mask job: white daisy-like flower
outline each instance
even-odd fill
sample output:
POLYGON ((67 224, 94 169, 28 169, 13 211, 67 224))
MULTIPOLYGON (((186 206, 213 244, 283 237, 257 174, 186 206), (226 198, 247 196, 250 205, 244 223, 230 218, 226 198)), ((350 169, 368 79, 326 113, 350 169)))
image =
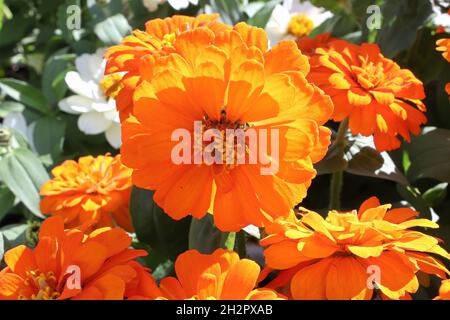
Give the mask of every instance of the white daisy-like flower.
POLYGON ((197 5, 198 5, 198 0, 168 0, 169 4, 176 10, 179 10, 187 8, 190 4, 197 5))
POLYGON ((155 12, 158 8, 159 5, 167 1, 165 0, 142 0, 143 6, 147 8, 149 12, 155 12))
POLYGON ((447 0, 441 0, 436 2, 432 1, 433 14, 432 17, 432 22, 436 28, 439 28, 441 32, 445 32, 450 33, 450 9, 446 12, 444 12, 444 8, 448 7, 448 2, 446 5, 447 0))
POLYGON ((121 131, 119 115, 116 110, 115 99, 114 101, 118 80, 123 76, 119 74, 104 76, 104 70, 106 62, 103 58, 104 49, 100 49, 94 54, 84 54, 76 58, 75 63, 76 71, 71 71, 66 74, 65 79, 68 86, 75 94, 64 99, 59 102, 59 106, 62 111, 72 114, 80 115, 78 119, 78 126, 81 131, 88 135, 95 135, 104 133, 109 144, 118 150, 121 144, 121 131))
POLYGON ((331 12, 313 5, 309 1, 291 0, 283 0, 283 3, 276 6, 266 26, 266 31, 269 37, 271 45, 273 45, 284 39, 293 39, 309 35, 310 32, 325 21, 333 16, 331 12))

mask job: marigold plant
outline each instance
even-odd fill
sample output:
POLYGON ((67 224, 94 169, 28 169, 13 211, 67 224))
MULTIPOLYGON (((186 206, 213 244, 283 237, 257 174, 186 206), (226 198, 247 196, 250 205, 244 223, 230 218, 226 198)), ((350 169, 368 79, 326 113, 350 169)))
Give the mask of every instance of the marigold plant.
POLYGON ((7 267, 0 272, 0 300, 63 300, 67 299, 80 300, 121 300, 127 298, 136 299, 145 297, 154 290, 155 284, 153 279, 146 269, 133 259, 147 255, 146 251, 127 248, 131 245, 131 238, 121 229, 101 228, 88 235, 77 229, 64 230, 63 218, 59 217, 50 217, 42 224, 37 245, 34 249, 21 245, 10 250, 5 253, 5 262, 7 267))
POLYGON ((410 229, 416 227, 438 228, 437 224, 425 219, 415 219, 417 212, 408 208, 390 209, 391 205, 380 205, 378 198, 370 198, 362 204, 358 211, 346 212, 330 211, 325 219, 315 212, 305 210, 299 220, 294 215, 287 219, 280 219, 266 229, 267 235, 260 243, 267 247, 264 253, 268 267, 279 270, 283 270, 271 286, 279 287, 290 282, 290 292, 294 299, 371 299, 374 295, 374 289, 378 288, 385 297, 391 299, 406 299, 420 287, 417 275, 419 271, 429 274, 434 274, 444 279, 449 272, 441 262, 431 255, 439 255, 446 259, 450 258, 449 254, 439 246, 439 240, 433 237, 410 229))
POLYGON ((307 78, 325 91, 333 100, 335 107, 333 118, 336 121, 342 121, 348 117, 351 133, 366 136, 373 135, 376 148, 380 151, 394 150, 401 145, 399 135, 409 142, 411 133, 415 135, 419 134, 421 125, 428 121, 423 113, 427 110, 421 100, 425 98, 424 88, 422 82, 416 78, 412 72, 406 69, 401 69, 398 64, 382 55, 378 45, 365 43, 360 46, 342 40, 333 41, 330 48, 316 49, 316 55, 311 60, 312 70, 307 78))
POLYGON ((256 288, 260 271, 260 267, 254 261, 246 259, 240 259, 237 253, 221 249, 217 249, 213 254, 202 254, 195 250, 190 250, 180 255, 175 264, 175 269, 177 277, 168 277, 161 280, 159 287, 154 293, 155 298, 159 299, 178 300, 192 299, 201 300, 281 300, 286 298, 271 289, 261 288, 256 288))
POLYGON ((132 171, 121 163, 120 155, 113 157, 109 155, 94 157, 90 156, 82 157, 77 161, 69 160, 52 169, 53 179, 45 183, 41 189, 42 200, 40 204, 41 210, 44 214, 62 216, 67 228, 79 228, 83 230, 90 230, 94 228, 118 225, 128 231, 133 231, 129 210, 129 205, 131 189, 131 175, 132 171))
POLYGON ((198 28, 179 35, 174 43, 177 52, 160 61, 165 67, 139 86, 134 95, 134 116, 123 123, 123 146, 121 151, 124 163, 133 169, 133 183, 142 188, 156 190, 154 200, 173 218, 178 220, 188 215, 200 218, 208 211, 214 214, 214 222, 220 230, 236 231, 250 224, 261 226, 275 217, 288 215, 291 209, 305 197, 307 189, 316 173, 312 165, 324 157, 330 141, 330 130, 322 126, 330 118, 333 107, 329 97, 323 94, 321 90, 306 81, 305 76, 309 70, 307 58, 301 54, 293 41, 285 41, 267 51, 267 38, 263 30, 242 23, 217 35, 207 28, 198 28), (222 162, 209 162, 193 163, 195 157, 207 144, 198 146, 192 138, 188 142, 187 160, 176 164, 173 158, 173 151, 180 142, 173 138, 172 134, 181 128, 197 139, 196 123, 200 123, 202 133, 210 129, 219 130, 225 151, 229 145, 225 138, 226 130, 254 131, 259 137, 257 143, 259 158, 257 162, 249 163, 251 153, 248 138, 237 147, 235 142, 221 158, 222 162), (267 133, 266 140, 274 141, 273 128, 279 135, 278 140, 270 143, 271 148, 278 147, 278 159, 271 158, 269 148, 264 151, 261 136, 267 133), (261 169, 273 164, 278 169, 266 175, 261 174, 261 169), (245 152, 246 161, 238 163, 236 147, 245 152), (233 163, 228 162, 229 156, 233 163))

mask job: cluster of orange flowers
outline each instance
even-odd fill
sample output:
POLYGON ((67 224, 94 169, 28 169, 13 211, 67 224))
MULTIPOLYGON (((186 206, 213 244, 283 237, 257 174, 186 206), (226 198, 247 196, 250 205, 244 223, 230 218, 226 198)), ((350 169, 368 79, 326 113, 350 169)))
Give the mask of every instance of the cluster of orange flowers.
MULTIPOLYGON (((20 245, 5 254, 6 268, 0 272, 0 299, 305 299, 372 299, 377 293, 387 299, 405 299, 418 290, 418 272, 433 274, 445 279, 449 272, 432 254, 449 259, 449 254, 439 246, 437 239, 409 228, 416 227, 437 228, 434 222, 415 218, 417 212, 407 209, 391 209, 374 198, 365 202, 357 212, 330 212, 325 220, 317 213, 303 209, 299 220, 292 209, 303 200, 316 173, 313 165, 324 157, 330 144, 331 131, 323 125, 329 120, 342 121, 347 118, 352 133, 373 137, 379 151, 398 149, 401 137, 407 140, 426 122, 423 85, 414 75, 383 56, 375 44, 355 45, 324 34, 314 39, 302 38, 296 42, 288 40, 269 48, 267 36, 263 30, 241 23, 231 26, 218 22, 218 15, 201 15, 197 17, 176 16, 147 22, 145 31, 137 31, 107 51, 107 74, 123 73, 116 100, 121 119, 123 144, 120 156, 82 157, 78 162, 68 161, 52 170, 54 178, 42 187, 41 212, 51 215, 42 225, 38 245, 33 250, 20 245), (220 249, 209 255, 190 250, 180 255, 175 262, 176 277, 165 278, 157 285, 147 269, 141 266, 135 259, 148 254, 141 250, 129 249, 133 228, 128 210, 132 185, 155 191, 153 200, 176 221, 189 215, 201 219, 206 213, 213 214, 215 225, 222 231, 237 231, 251 224, 265 229, 266 237, 260 241, 265 247, 267 268, 262 272, 254 261, 239 258, 236 253, 220 249), (177 142, 171 140, 173 131, 181 127, 194 135, 196 121, 205 129, 217 129, 223 134, 229 129, 266 131, 279 130, 279 159, 274 159, 263 153, 264 164, 191 163, 175 164, 172 160, 172 152, 177 142), (279 170, 271 175, 262 175, 261 170, 268 163, 276 164, 279 170), (278 274, 263 288, 259 284, 270 271, 278 274), (373 277, 368 281, 368 269, 375 267, 373 277)), ((448 298, 448 282, 443 282, 440 298, 448 298)), ((243 148, 250 157, 249 143, 246 139, 243 148)))

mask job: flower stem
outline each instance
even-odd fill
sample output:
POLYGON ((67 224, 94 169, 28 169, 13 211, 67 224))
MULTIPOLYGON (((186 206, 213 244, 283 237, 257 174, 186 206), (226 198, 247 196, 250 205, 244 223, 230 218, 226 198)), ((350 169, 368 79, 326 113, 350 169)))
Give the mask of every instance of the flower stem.
POLYGON ((234 251, 236 237, 236 233, 235 232, 232 232, 228 233, 228 234, 224 244, 225 249, 232 251, 234 251))
POLYGON ((246 231, 242 230, 237 233, 237 247, 238 253, 241 259, 246 258, 247 253, 246 252, 246 237, 245 232, 246 231))
MULTIPOLYGON (((329 210, 339 210, 341 206, 341 196, 343 184, 344 171, 340 170, 333 173, 331 178, 330 187, 330 197, 329 210)), ((340 154, 344 154, 347 143, 346 135, 348 130, 348 117, 341 122, 338 130, 336 138, 333 144, 334 147, 340 150, 340 154)))

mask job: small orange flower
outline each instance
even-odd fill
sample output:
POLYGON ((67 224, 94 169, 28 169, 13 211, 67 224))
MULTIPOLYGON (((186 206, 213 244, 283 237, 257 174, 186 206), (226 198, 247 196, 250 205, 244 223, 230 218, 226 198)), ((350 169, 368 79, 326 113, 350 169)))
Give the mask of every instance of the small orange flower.
POLYGON ((351 133, 366 136, 373 135, 375 144, 379 151, 393 150, 400 146, 399 135, 410 142, 410 133, 417 135, 420 131, 420 126, 428 121, 423 113, 427 110, 421 100, 425 98, 423 84, 408 69, 402 69, 393 61, 384 57, 376 44, 364 44, 360 46, 341 40, 333 41, 329 49, 316 49, 317 56, 311 58, 312 70, 308 78, 331 96, 335 106, 333 117, 335 121, 341 121, 348 117, 351 133))
POLYGON ((296 40, 299 49, 300 49, 302 53, 308 56, 313 56, 315 53, 317 48, 321 48, 328 49, 331 42, 338 40, 337 38, 332 37, 330 33, 327 32, 316 35, 314 38, 308 37, 302 37, 296 40))
POLYGON ((51 170, 54 178, 43 185, 41 189, 42 200, 40 204, 41 211, 45 214, 62 216, 67 228, 79 228, 86 231, 93 228, 118 225, 128 231, 132 231, 133 229, 129 212, 129 204, 131 189, 131 170, 121 163, 120 155, 114 157, 107 155, 95 157, 89 156, 79 158, 78 162, 69 160, 51 170))
POLYGON ((435 299, 438 300, 450 300, 450 279, 448 279, 442 281, 441 286, 439 290, 439 296, 435 299))
POLYGON ((135 30, 132 35, 124 38, 120 45, 109 48, 106 54, 107 62, 105 74, 114 74, 118 72, 126 73, 121 82, 121 89, 118 95, 116 104, 122 120, 126 119, 132 112, 132 96, 136 87, 142 80, 140 70, 150 68, 155 57, 164 56, 175 51, 173 44, 177 36, 185 31, 192 30, 198 27, 207 27, 214 31, 218 31, 226 29, 230 27, 218 22, 219 15, 215 14, 203 14, 196 17, 183 16, 177 15, 163 19, 156 19, 146 22, 146 31, 135 30))
POLYGON ((134 260, 138 257, 147 255, 146 251, 130 249, 131 239, 122 229, 101 228, 96 230, 89 235, 85 235, 82 231, 74 229, 65 231, 62 217, 51 217, 42 224, 39 237, 39 242, 34 250, 22 245, 7 251, 4 256, 7 267, 0 272, 0 300, 63 300, 67 299, 80 300, 121 300, 125 298, 134 299, 145 297, 157 287, 147 269, 143 267, 134 260))
POLYGON ((437 224, 425 219, 413 219, 418 213, 408 208, 389 210, 391 205, 381 205, 374 196, 362 204, 358 212, 344 212, 330 211, 326 219, 322 218, 319 214, 311 211, 305 211, 299 221, 294 215, 288 219, 280 219, 266 229, 268 236, 260 242, 267 247, 265 251, 266 263, 272 269, 283 270, 278 277, 269 287, 277 287, 290 283, 290 290, 294 299, 371 299, 374 293, 374 288, 378 288, 384 296, 390 299, 401 299, 408 298, 410 293, 416 292, 419 285, 417 274, 419 270, 425 273, 434 274, 442 278, 449 272, 442 263, 429 254, 437 254, 449 260, 449 254, 439 246, 437 238, 409 229, 416 227, 438 228, 437 224))
MULTIPOLYGON (((158 62, 163 67, 137 88, 134 97, 134 116, 123 123, 123 145, 121 150, 124 163, 133 169, 133 183, 142 188, 155 190, 154 199, 171 217, 178 220, 188 215, 200 218, 207 212, 213 213, 215 222, 219 229, 226 231, 236 231, 250 224, 261 226, 275 217, 284 216, 306 196, 306 191, 316 174, 312 165, 322 159, 330 143, 330 130, 322 126, 331 116, 333 107, 330 99, 319 89, 306 81, 305 76, 309 70, 307 57, 302 55, 293 41, 283 41, 267 52, 267 37, 263 30, 242 23, 229 30, 216 34, 207 28, 199 28, 179 34, 174 43, 177 52, 169 55, 158 62), (271 141, 271 131, 277 129, 280 135, 272 145, 278 147, 278 161, 272 161, 268 150, 264 151, 260 142, 262 134, 256 141, 260 156, 279 167, 275 174, 261 175, 261 169, 270 165, 261 162, 249 163, 249 138, 239 148, 245 151, 245 163, 225 161, 229 154, 218 153, 223 161, 194 163, 195 155, 201 155, 193 142, 188 148, 192 157, 188 163, 174 163, 172 152, 180 142, 172 140, 172 134, 180 128, 187 131, 191 137, 196 137, 195 123, 200 123, 202 133, 212 129, 220 132, 224 143, 226 131, 239 129, 245 132, 268 133, 265 140, 271 141)), ((230 158, 236 159, 236 146, 232 143, 230 158)), ((228 151, 226 142, 223 149, 228 151)))
POLYGON ((436 44, 437 46, 437 50, 441 52, 442 52, 443 57, 449 62, 450 62, 450 38, 443 38, 438 40, 437 40, 436 44))
POLYGON ((255 289, 260 272, 260 267, 253 261, 246 259, 240 259, 237 253, 221 249, 217 249, 212 255, 202 254, 195 250, 190 250, 180 255, 176 260, 175 267, 177 278, 169 277, 162 279, 158 290, 154 291, 154 298, 158 299, 179 300, 191 299, 202 300, 281 300, 286 298, 271 289, 261 288, 255 289))

